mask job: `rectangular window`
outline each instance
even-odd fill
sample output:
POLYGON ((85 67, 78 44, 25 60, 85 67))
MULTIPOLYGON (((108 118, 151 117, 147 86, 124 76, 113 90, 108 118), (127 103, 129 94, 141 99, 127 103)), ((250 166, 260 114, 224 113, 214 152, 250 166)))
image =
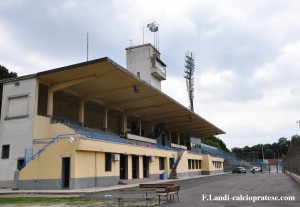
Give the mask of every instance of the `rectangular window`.
POLYGON ((111 171, 112 169, 112 154, 110 153, 105 153, 105 171, 111 171))
POLYGON ((199 167, 198 162, 199 164, 198 160, 195 160, 195 166, 196 164, 195 168, 198 169, 199 169, 199 167))
POLYGON ((22 95, 20 96, 9 97, 8 99, 7 112, 5 119, 6 120, 29 117, 29 100, 28 95, 22 95))
POLYGON ((8 159, 9 157, 10 149, 10 145, 4 145, 3 144, 2 149, 1 159, 8 159))
POLYGON ((188 159, 188 169, 191 169, 191 161, 192 160, 188 159))
POLYGON ((195 169, 195 160, 191 160, 192 164, 192 169, 195 169))
POLYGON ((159 157, 159 170, 164 170, 165 169, 164 162, 164 158, 163 157, 159 157))
POLYGON ((199 169, 203 168, 201 166, 201 160, 198 160, 199 164, 199 169))

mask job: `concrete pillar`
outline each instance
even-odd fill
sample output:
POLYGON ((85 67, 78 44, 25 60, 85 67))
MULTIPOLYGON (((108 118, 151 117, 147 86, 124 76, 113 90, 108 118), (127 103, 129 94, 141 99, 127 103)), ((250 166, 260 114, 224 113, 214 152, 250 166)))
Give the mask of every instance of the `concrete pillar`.
POLYGON ((143 120, 139 119, 139 136, 141 136, 142 132, 142 121, 143 120))
POLYGON ((127 116, 126 115, 122 115, 121 126, 121 132, 125 135, 127 132, 127 116))
POLYGON ((105 107, 103 111, 103 116, 102 127, 103 129, 101 130, 107 131, 108 127, 108 109, 105 107))
POLYGON ((82 125, 84 125, 85 120, 84 119, 84 106, 85 102, 82 100, 80 100, 79 107, 79 123, 82 125))
POLYGON ((51 117, 52 115, 53 117, 53 98, 54 92, 50 87, 48 90, 48 94, 47 109, 47 115, 51 117))
POLYGON ((181 133, 177 132, 177 144, 180 145, 180 134, 181 133))

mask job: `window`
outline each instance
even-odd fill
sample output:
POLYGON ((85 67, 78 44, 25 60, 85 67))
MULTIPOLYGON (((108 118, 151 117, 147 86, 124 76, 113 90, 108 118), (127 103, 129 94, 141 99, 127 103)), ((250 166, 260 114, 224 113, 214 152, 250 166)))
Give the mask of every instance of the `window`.
POLYGON ((192 160, 188 159, 188 169, 191 169, 191 161, 192 160))
POLYGON ((8 159, 9 158, 10 146, 11 145, 4 145, 3 144, 2 149, 1 159, 8 159))
POLYGON ((18 96, 10 97, 8 99, 8 104, 7 113, 5 119, 6 120, 29 117, 29 100, 28 95, 20 95, 22 96, 18 96))
POLYGON ((197 165, 199 165, 199 169, 203 168, 201 166, 201 160, 198 160, 199 164, 197 165))
POLYGON ((112 161, 112 154, 110 153, 105 153, 105 171, 111 171, 112 169, 112 163, 111 165, 112 161))
POLYGON ((195 160, 191 160, 192 164, 192 169, 195 169, 195 160))
POLYGON ((164 162, 164 158, 163 157, 159 157, 159 170, 164 170, 165 169, 164 162))
POLYGON ((197 159, 195 162, 195 168, 198 169, 199 169, 199 164, 197 163, 199 163, 197 159))

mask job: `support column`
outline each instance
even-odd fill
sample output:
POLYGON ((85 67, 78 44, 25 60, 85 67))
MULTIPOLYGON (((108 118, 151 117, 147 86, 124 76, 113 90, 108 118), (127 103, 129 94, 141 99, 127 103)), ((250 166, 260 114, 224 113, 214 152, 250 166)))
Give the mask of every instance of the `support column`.
POLYGON ((85 102, 82 100, 80 100, 79 107, 79 121, 80 125, 84 126, 85 121, 84 118, 84 108, 85 102))
POLYGON ((180 134, 181 133, 177 132, 177 144, 180 145, 180 134))
POLYGON ((103 111, 103 117, 102 126, 102 130, 107 131, 108 127, 108 109, 105 107, 103 111))
POLYGON ((126 135, 127 131, 127 116, 126 115, 122 115, 121 126, 121 130, 122 134, 126 135))
POLYGON ((47 108, 47 116, 51 117, 52 115, 53 117, 53 99, 54 91, 50 88, 48 89, 48 93, 47 108))
POLYGON ((141 134, 142 130, 142 122, 140 118, 139 120, 139 136, 141 136, 142 132, 141 134))

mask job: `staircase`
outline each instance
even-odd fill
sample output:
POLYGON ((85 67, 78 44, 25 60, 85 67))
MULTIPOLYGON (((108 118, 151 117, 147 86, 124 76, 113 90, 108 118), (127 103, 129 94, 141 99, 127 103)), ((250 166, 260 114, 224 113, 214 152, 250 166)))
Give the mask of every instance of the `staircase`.
POLYGON ((179 178, 177 176, 177 168, 181 160, 182 156, 185 151, 179 151, 178 153, 178 157, 172 169, 170 174, 169 179, 175 179, 179 178))

